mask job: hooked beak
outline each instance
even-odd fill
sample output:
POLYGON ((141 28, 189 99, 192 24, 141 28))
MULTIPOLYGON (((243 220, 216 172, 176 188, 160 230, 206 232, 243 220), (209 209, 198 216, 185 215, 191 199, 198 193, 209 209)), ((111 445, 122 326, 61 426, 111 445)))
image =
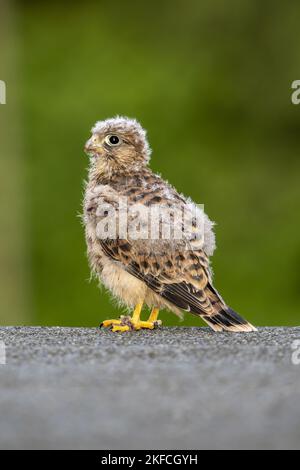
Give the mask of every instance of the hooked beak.
POLYGON ((99 151, 99 145, 96 145, 94 140, 92 138, 88 140, 85 145, 84 150, 87 155, 91 157, 96 155, 100 155, 101 154, 99 151))

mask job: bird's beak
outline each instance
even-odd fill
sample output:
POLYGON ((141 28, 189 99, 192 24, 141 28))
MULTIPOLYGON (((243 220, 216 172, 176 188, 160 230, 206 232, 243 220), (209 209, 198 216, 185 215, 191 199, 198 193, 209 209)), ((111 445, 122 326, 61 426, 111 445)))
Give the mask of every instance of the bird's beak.
POLYGON ((89 156, 94 156, 94 155, 99 153, 99 146, 100 145, 96 146, 95 142, 91 137, 86 143, 84 149, 85 153, 89 156))

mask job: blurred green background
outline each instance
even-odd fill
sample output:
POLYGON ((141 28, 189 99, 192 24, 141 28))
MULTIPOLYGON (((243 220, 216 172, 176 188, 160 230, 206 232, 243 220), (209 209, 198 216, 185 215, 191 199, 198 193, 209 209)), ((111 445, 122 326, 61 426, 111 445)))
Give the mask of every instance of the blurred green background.
MULTIPOLYGON (((126 2, 122 1, 49 2, 1 0, 0 31, 0 79, 7 82, 7 105, 0 105, 1 207, 0 271, 1 289, 1 324, 75 325, 93 326, 108 318, 119 314, 108 294, 99 290, 95 281, 90 284, 83 229, 79 217, 88 161, 82 150, 95 121, 119 114, 137 117, 147 129, 153 151, 152 166, 180 190, 205 206, 210 217, 217 222, 216 232, 218 249, 213 259, 216 286, 230 305, 257 325, 299 325, 300 282, 299 185, 300 107, 291 103, 291 83, 300 77, 299 31, 300 5, 295 1, 227 0, 126 2)), ((177 317, 163 312, 164 324, 178 324, 177 317)), ((201 321, 187 314, 183 324, 200 325, 201 321)))

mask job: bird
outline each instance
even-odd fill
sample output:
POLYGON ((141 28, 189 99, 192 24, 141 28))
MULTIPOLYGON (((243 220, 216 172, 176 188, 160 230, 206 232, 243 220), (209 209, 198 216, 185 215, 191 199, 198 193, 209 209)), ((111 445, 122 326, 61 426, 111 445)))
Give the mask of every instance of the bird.
POLYGON ((200 207, 189 198, 179 193, 172 185, 149 168, 151 152, 146 132, 136 119, 120 116, 96 122, 92 129, 91 136, 86 143, 84 149, 89 158, 88 177, 86 182, 83 203, 83 220, 87 249, 87 255, 91 272, 127 312, 132 314, 122 315, 118 318, 104 320, 100 326, 120 333, 145 329, 154 330, 163 324, 158 318, 161 309, 167 309, 182 318, 185 312, 201 317, 215 332, 256 332, 255 327, 227 305, 213 284, 213 274, 210 261, 216 247, 214 229, 214 224, 200 207), (141 319, 144 305, 150 310, 147 320, 141 319), (149 225, 149 213, 155 221, 149 225), (188 216, 179 218, 184 213, 188 216))

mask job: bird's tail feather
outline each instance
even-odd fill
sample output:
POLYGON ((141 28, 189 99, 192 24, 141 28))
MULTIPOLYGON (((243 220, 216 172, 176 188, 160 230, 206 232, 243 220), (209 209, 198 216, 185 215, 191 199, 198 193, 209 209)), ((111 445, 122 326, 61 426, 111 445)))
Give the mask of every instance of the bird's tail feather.
POLYGON ((238 314, 228 306, 224 305, 222 309, 212 315, 201 315, 204 321, 215 331, 245 332, 257 331, 257 329, 238 314))

